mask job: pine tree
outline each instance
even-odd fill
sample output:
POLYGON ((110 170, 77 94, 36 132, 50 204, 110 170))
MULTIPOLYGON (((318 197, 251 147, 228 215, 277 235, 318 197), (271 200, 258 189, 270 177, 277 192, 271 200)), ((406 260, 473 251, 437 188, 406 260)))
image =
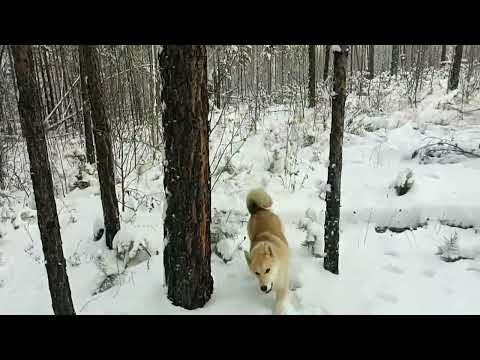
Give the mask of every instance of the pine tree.
POLYGON ((30 171, 35 199, 39 227, 53 309, 55 315, 75 315, 62 245, 60 228, 58 219, 46 140, 38 86, 36 80, 31 45, 15 45, 11 47, 14 61, 14 65, 19 95, 18 107, 22 129, 26 141, 30 164, 30 171))
POLYGON ((115 187, 114 167, 110 126, 107 118, 100 77, 100 61, 96 46, 85 45, 81 45, 79 49, 84 62, 87 79, 88 91, 90 103, 97 161, 97 165, 104 220, 106 244, 109 249, 113 249, 113 238, 120 229, 120 225, 118 203, 115 187))
POLYGON ((209 300, 213 291, 213 280, 210 267, 211 249, 210 224, 211 220, 211 189, 209 159, 209 129, 207 83, 207 62, 205 45, 186 45, 180 46, 166 45, 159 58, 163 85, 162 96, 165 106, 162 120, 164 129, 166 162, 164 168, 164 182, 167 204, 164 226, 164 237, 167 244, 164 251, 165 278, 168 289, 168 297, 173 304, 188 309, 203 307, 209 300))
POLYGON ((346 76, 347 60, 349 48, 347 45, 342 45, 334 50, 334 75, 332 107, 332 121, 330 139, 330 149, 327 185, 329 189, 326 194, 326 203, 325 226, 324 236, 326 257, 324 259, 324 269, 338 275, 339 241, 340 201, 341 189, 342 155, 346 90, 346 76))

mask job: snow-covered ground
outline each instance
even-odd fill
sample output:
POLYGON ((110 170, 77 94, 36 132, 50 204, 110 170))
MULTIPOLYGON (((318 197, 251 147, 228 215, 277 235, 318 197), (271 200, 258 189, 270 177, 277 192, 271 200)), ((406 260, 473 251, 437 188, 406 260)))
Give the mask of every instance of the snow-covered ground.
MULTIPOLYGON (((458 111, 442 109, 441 104, 452 97, 444 94, 444 83, 414 109, 402 105, 379 116, 365 116, 362 121, 368 130, 345 134, 343 160, 340 250, 340 275, 334 275, 323 270, 323 258, 312 256, 309 248, 301 245, 308 238, 323 238, 324 197, 327 174, 329 130, 323 132, 319 115, 308 110, 302 122, 283 107, 270 107, 258 126, 256 135, 249 135, 245 143, 235 141, 225 153, 234 153, 228 171, 216 182, 212 196, 212 207, 216 234, 221 228, 227 234, 218 242, 217 254, 212 254, 213 296, 203 309, 188 311, 170 304, 163 283, 163 180, 160 166, 156 166, 140 176, 135 186, 145 198, 141 201, 129 198, 131 208, 140 206, 135 215, 130 209, 122 215, 123 227, 116 244, 127 258, 117 260, 113 252, 106 249, 103 239, 93 242, 93 235, 101 217, 101 203, 97 184, 82 190, 76 189, 57 202, 65 255, 75 308, 78 314, 272 314, 274 293, 266 295, 261 292, 246 265, 241 249, 247 249, 245 195, 252 187, 263 186, 274 199, 274 209, 285 223, 286 235, 293 250, 296 273, 302 284, 295 292, 300 304, 289 308, 289 314, 480 314, 480 164, 480 158, 452 154, 433 160, 419 161, 421 154, 412 159, 414 151, 431 142, 446 138, 466 150, 478 153, 480 141, 480 111, 459 117, 458 111), (461 256, 462 260, 447 262, 436 252, 456 233, 458 238, 453 256, 461 256), (412 174, 413 186, 407 194, 398 197, 393 186, 409 168, 412 174), (129 254, 141 260, 122 271, 129 254), (288 171, 284 170, 285 155, 288 151, 288 171), (393 232, 398 228, 412 228, 401 232, 393 232), (127 246, 133 238, 134 249, 127 246), (303 141, 313 134, 313 140, 303 141), (287 149, 287 136, 291 141, 287 149)), ((51 314, 52 310, 38 229, 34 210, 27 206, 11 205, 18 216, 14 224, 4 221, 0 226, 0 314, 51 314)), ((218 126, 212 134, 212 157, 222 138, 223 127, 218 126)), ((223 139, 236 127, 231 125, 223 139)), ((232 123, 240 118, 232 115, 232 123)))

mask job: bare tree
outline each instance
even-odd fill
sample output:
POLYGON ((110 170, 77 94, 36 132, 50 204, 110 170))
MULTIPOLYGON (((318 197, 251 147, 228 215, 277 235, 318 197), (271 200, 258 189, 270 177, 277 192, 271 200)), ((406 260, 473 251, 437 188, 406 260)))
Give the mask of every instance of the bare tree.
POLYGON ((84 133, 85 140, 86 154, 87 161, 91 164, 95 164, 95 150, 93 137, 91 115, 90 102, 88 96, 87 76, 86 72, 84 54, 79 47, 79 64, 81 84, 82 110, 83 115, 84 133))
POLYGON ((399 60, 400 46, 398 45, 392 45, 392 51, 391 66, 390 73, 392 76, 396 76, 398 71, 399 60))
POLYGON ((369 79, 373 79, 375 74, 374 75, 375 56, 375 45, 369 45, 368 50, 368 73, 369 73, 367 77, 369 79))
POLYGON ((442 46, 441 51, 441 53, 440 64, 442 68, 444 66, 447 59, 446 56, 446 47, 448 46, 444 45, 440 45, 442 46))
POLYGON ((35 78, 35 74, 33 62, 32 49, 30 45, 16 45, 11 47, 12 51, 19 95, 18 109, 20 115, 22 130, 26 141, 30 164, 30 171, 37 211, 38 223, 43 250, 53 310, 56 315, 75 315, 62 245, 60 229, 54 195, 53 183, 51 174, 40 101, 40 96, 35 78))
POLYGON ((100 61, 96 46, 84 45, 80 45, 80 52, 86 69, 89 98, 91 106, 91 110, 97 160, 97 165, 104 220, 106 244, 109 249, 113 249, 113 238, 120 228, 118 202, 115 187, 114 165, 111 138, 111 134, 110 125, 107 118, 103 96, 103 91, 100 78, 100 61))
POLYGON ((162 120, 165 134, 165 154, 166 158, 164 183, 167 200, 167 207, 164 225, 164 235, 166 242, 164 253, 165 278, 168 289, 168 297, 173 304, 188 309, 203 307, 209 300, 213 291, 213 280, 210 267, 211 249, 210 227, 211 217, 209 149, 209 133, 206 47, 199 45, 191 45, 177 46, 169 45, 164 47, 159 59, 163 86, 162 93, 165 108, 162 120))
POLYGON ((326 81, 328 77, 329 70, 330 54, 330 50, 331 46, 329 45, 325 45, 325 58, 323 76, 323 80, 326 81))
POLYGON ((315 107, 316 97, 316 84, 315 77, 316 79, 315 71, 316 67, 315 63, 316 57, 315 50, 316 46, 314 45, 309 45, 309 107, 311 108, 315 107))
POLYGON ((463 53, 463 45, 456 45, 455 47, 452 67, 451 68, 448 84, 448 91, 450 91, 454 90, 458 88, 459 78, 463 53))
POLYGON ((330 149, 327 184, 331 188, 326 193, 326 203, 325 226, 324 236, 326 257, 324 259, 324 269, 338 275, 339 239, 340 205, 342 162, 342 155, 344 123, 346 92, 346 75, 347 61, 349 49, 348 45, 341 45, 339 49, 335 49, 334 54, 334 78, 333 89, 334 95, 332 101, 332 121, 330 139, 330 149))

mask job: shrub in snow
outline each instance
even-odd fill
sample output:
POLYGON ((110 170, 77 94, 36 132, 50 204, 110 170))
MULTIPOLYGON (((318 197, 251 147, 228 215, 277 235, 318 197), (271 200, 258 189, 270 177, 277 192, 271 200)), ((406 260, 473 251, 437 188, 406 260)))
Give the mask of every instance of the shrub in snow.
POLYGON ((111 251, 107 251, 105 252, 101 252, 93 258, 94 263, 101 272, 103 276, 102 279, 94 291, 92 295, 95 295, 103 292, 121 283, 121 280, 125 278, 125 267, 124 269, 111 251))
POLYGON ((445 238, 443 245, 439 246, 436 254, 440 256, 443 261, 449 262, 453 262, 461 259, 459 246, 458 243, 458 235, 456 232, 449 238, 445 238))
POLYGON ((399 173, 394 181, 391 186, 395 189, 397 195, 400 196, 404 195, 408 192, 409 192, 412 187, 414 183, 413 171, 410 169, 405 169, 399 173))
POLYGON ((312 145, 314 144, 316 139, 314 134, 305 134, 303 138, 303 147, 307 147, 312 145))
POLYGON ((439 246, 436 255, 439 255, 442 260, 446 262, 454 262, 459 260, 466 259, 473 260, 473 258, 468 256, 464 256, 465 254, 460 247, 458 243, 458 235, 456 232, 448 238, 444 238, 444 242, 443 245, 439 246), (464 253, 462 256, 462 252, 464 253))
POLYGON ((237 250, 245 238, 242 235, 243 230, 241 225, 246 222, 245 215, 240 212, 232 210, 228 212, 227 211, 214 209, 211 226, 211 231, 212 251, 226 263, 232 260, 237 250))
POLYGON ((310 208, 306 210, 305 217, 301 220, 299 224, 299 228, 306 231, 306 236, 305 240, 301 245, 308 248, 313 256, 318 257, 324 257, 324 226, 320 223, 320 219, 314 209, 310 208))
POLYGON ((76 148, 71 152, 67 153, 65 156, 70 159, 73 160, 75 168, 77 169, 77 174, 74 175, 73 179, 70 179, 69 187, 71 191, 77 188, 82 190, 92 185, 93 180, 93 176, 95 171, 94 167, 86 161, 86 155, 81 149, 76 148))
POLYGON ((272 158, 270 162, 269 166, 267 170, 272 173, 279 173, 282 169, 282 163, 281 158, 280 151, 278 148, 274 148, 273 151, 272 158))
POLYGON ((430 164, 435 163, 446 164, 457 163, 468 158, 480 158, 480 153, 479 149, 466 150, 457 145, 452 139, 443 141, 441 141, 434 143, 429 143, 414 151, 411 158, 417 158, 420 164, 430 164))
POLYGON ((320 199, 325 200, 326 198, 326 192, 329 191, 330 187, 331 186, 322 180, 320 180, 316 183, 316 187, 318 191, 318 195, 320 199))
POLYGON ((80 255, 76 252, 74 253, 66 259, 66 262, 72 267, 76 267, 80 265, 81 265, 81 260, 80 255))
POLYGON ((123 263, 123 270, 130 266, 138 265, 140 263, 149 259, 151 255, 148 242, 144 237, 136 236, 124 225, 116 234, 113 240, 113 248, 115 251, 117 259, 121 260, 123 263))
POLYGON ((36 212, 32 210, 27 208, 20 212, 20 219, 25 222, 31 222, 35 221, 36 217, 36 212))

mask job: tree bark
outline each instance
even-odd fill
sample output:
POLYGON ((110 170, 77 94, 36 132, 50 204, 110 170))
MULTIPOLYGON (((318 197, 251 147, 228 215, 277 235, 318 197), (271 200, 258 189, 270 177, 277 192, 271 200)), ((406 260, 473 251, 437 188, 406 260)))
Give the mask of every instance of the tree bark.
POLYGON ((323 80, 326 81, 328 77, 329 69, 330 55, 330 51, 331 45, 326 45, 325 48, 325 59, 323 76, 323 80))
POLYGON ((396 76, 398 71, 399 59, 399 53, 400 49, 399 45, 392 45, 392 55, 391 64, 390 75, 392 76, 396 76))
POLYGON ((95 149, 93 137, 92 124, 90 103, 88 94, 87 75, 85 66, 85 62, 84 53, 79 45, 79 56, 80 78, 81 86, 82 108, 84 131, 86 154, 86 156, 88 163, 93 164, 95 163, 95 149))
POLYGON ((209 129, 207 83, 207 65, 206 48, 202 45, 188 45, 180 46, 166 45, 159 58, 163 86, 162 97, 165 104, 165 110, 162 119, 165 137, 165 152, 166 158, 164 183, 167 201, 167 207, 164 225, 164 234, 166 245, 164 252, 165 277, 168 288, 168 297, 173 304, 188 309, 203 307, 209 300, 213 291, 213 280, 210 267, 211 249, 210 229, 211 215, 211 189, 209 159, 209 129))
POLYGON ((446 58, 446 45, 442 45, 441 52, 440 65, 441 67, 445 66, 445 63, 447 59, 446 58))
POLYGON ((458 88, 460 69, 461 69, 461 64, 463 52, 463 45, 457 45, 455 46, 453 63, 450 73, 450 75, 448 83, 448 91, 450 91, 454 90, 458 88))
POLYGON ((97 161, 97 165, 104 218, 106 244, 109 249, 113 249, 113 238, 120 228, 118 202, 115 187, 114 164, 113 159, 110 124, 107 119, 100 77, 100 61, 96 46, 82 45, 80 47, 81 54, 84 58, 87 80, 88 91, 91 108, 92 121, 97 161))
POLYGON ((345 104, 346 96, 346 71, 348 52, 349 50, 347 45, 341 45, 341 51, 334 51, 334 79, 333 90, 335 94, 332 100, 332 121, 330 139, 330 149, 327 185, 328 184, 331 190, 326 192, 326 203, 325 226, 324 236, 326 257, 324 259, 324 269, 338 275, 339 243, 340 200, 341 190, 342 154, 344 123, 345 104))
POLYGON ((369 75, 368 73, 367 79, 373 79, 375 74, 374 73, 375 55, 375 45, 369 45, 369 49, 368 54, 369 52, 368 59, 368 69, 369 75))
POLYGON ((315 55, 315 45, 309 45, 309 106, 310 108, 315 107, 316 103, 316 89, 315 72, 316 68, 315 61, 316 60, 315 55))
POLYGON ((44 256, 53 310, 56 315, 75 315, 63 251, 52 180, 40 102, 40 96, 35 78, 31 45, 14 45, 12 50, 19 93, 19 99, 18 106, 22 128, 26 141, 30 164, 30 170, 37 211, 38 223, 44 256))

